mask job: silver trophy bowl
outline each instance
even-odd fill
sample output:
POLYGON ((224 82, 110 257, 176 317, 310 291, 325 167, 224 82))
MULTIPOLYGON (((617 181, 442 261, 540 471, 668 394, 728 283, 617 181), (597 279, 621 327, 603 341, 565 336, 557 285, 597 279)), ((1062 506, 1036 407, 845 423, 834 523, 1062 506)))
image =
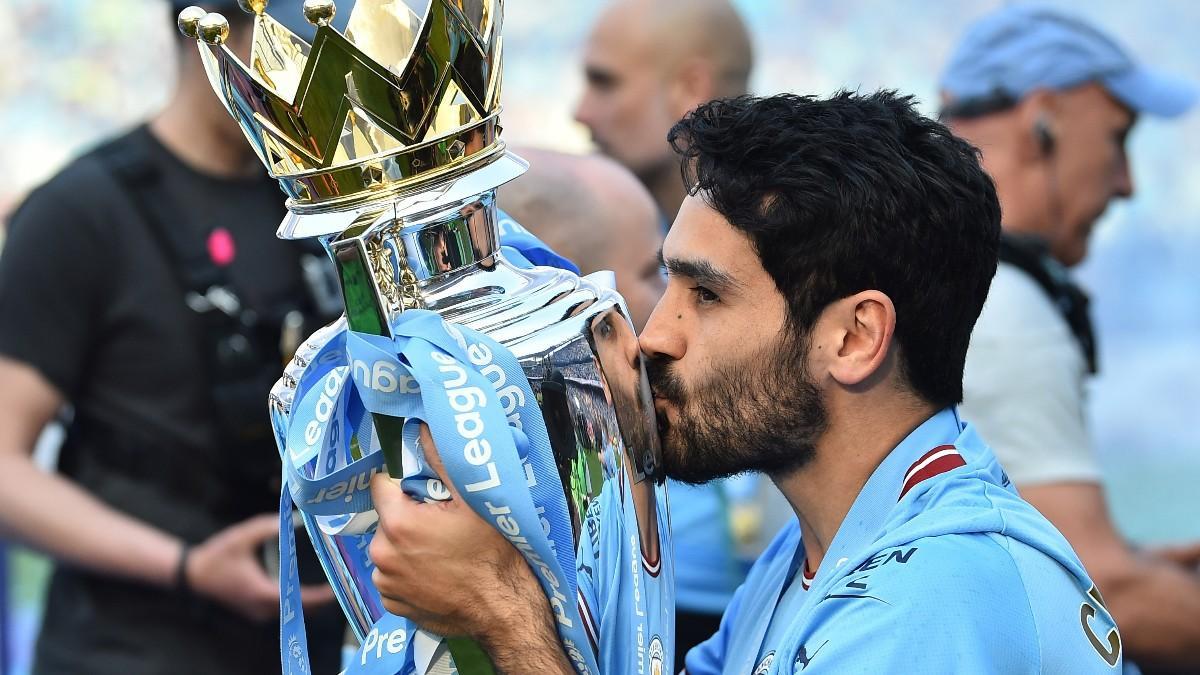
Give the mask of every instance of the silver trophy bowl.
MULTIPOLYGON (((606 283, 611 275, 584 277, 553 268, 520 269, 507 261, 499 248, 494 190, 399 218, 394 202, 358 213, 351 227, 323 239, 338 269, 346 302, 346 316, 305 341, 270 395, 271 412, 278 425, 288 418, 299 372, 330 338, 343 328, 387 336, 391 323, 406 309, 421 308, 438 312, 448 321, 486 333, 515 353, 531 386, 546 423, 572 525, 580 573, 594 573, 595 562, 605 558, 605 547, 629 546, 625 533, 607 532, 603 523, 620 520, 635 527, 643 569, 652 571, 653 579, 632 579, 641 572, 620 571, 614 594, 626 583, 639 593, 660 593, 658 624, 669 625, 672 619, 670 549, 660 450, 653 404, 636 337, 623 298, 606 283), (634 513, 588 519, 589 511, 628 507, 634 513), (600 500, 606 490, 632 498, 600 500)), ((372 564, 366 552, 371 536, 372 514, 358 514, 356 527, 332 528, 321 518, 303 514, 304 524, 353 631, 361 640, 385 611, 371 580, 372 564)), ((374 417, 375 430, 394 476, 405 452, 398 419, 374 417)), ((631 614, 623 626, 600 626, 594 617, 605 598, 587 598, 580 592, 581 614, 592 618, 596 651, 602 653, 605 633, 634 630, 639 618, 631 614)), ((286 234, 302 230, 304 216, 291 215, 281 230, 286 234)))

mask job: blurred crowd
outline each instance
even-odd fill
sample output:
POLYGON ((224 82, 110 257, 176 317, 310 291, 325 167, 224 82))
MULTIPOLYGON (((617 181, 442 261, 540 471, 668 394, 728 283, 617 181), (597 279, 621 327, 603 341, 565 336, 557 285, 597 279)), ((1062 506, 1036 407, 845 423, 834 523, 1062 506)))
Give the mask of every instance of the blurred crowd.
MULTIPOLYGON (((783 91, 826 95, 840 88, 893 88, 918 95, 925 109, 979 148, 1002 203, 1008 245, 968 356, 964 416, 979 426, 1022 494, 1066 535, 1106 596, 1132 659, 1161 672, 1200 671, 1200 546, 1191 484, 1200 473, 1200 441, 1189 420, 1200 391, 1198 272, 1190 261, 1199 253, 1200 175, 1200 114, 1192 113, 1200 52, 1181 27, 1200 19, 1192 3, 1051 3, 1043 13, 1010 9, 996 20, 997 3, 772 2, 711 0, 573 3, 508 1, 505 10, 505 138, 532 165, 529 173, 499 191, 500 208, 586 272, 611 269, 640 331, 665 286, 656 254, 686 192, 666 132, 686 112, 711 99, 783 91), (1135 63, 1185 76, 1146 84, 1108 76, 1135 63)), ((163 193, 207 203, 233 196, 242 201, 219 217, 257 216, 205 236, 201 248, 217 261, 229 236, 257 259, 217 262, 258 320, 318 325, 332 311, 309 275, 314 251, 267 242, 282 212, 282 197, 249 155, 222 149, 242 142, 214 121, 223 115, 191 54, 170 29, 180 4, 134 0, 44 2, 17 0, 0 32, 0 114, 9 142, 0 148, 0 216, 18 223, 18 255, 0 256, 0 377, 7 424, 0 449, 9 470, 0 532, 66 561, 55 576, 36 672, 71 672, 76 665, 51 637, 83 629, 97 616, 70 606, 79 593, 102 610, 141 596, 134 583, 156 588, 136 617, 118 613, 106 639, 119 644, 121 630, 174 632, 162 623, 180 591, 202 598, 186 620, 186 632, 211 631, 210 640, 246 639, 246 631, 212 632, 232 619, 259 623, 272 607, 264 577, 218 564, 234 550, 249 565, 273 530, 253 514, 270 509, 269 496, 220 509, 171 531, 172 508, 148 508, 119 481, 158 480, 150 468, 137 475, 79 460, 95 429, 129 418, 147 433, 118 445, 143 447, 172 440, 170 417, 208 394, 148 405, 152 389, 121 389, 122 374, 88 370, 102 340, 120 368, 138 359, 120 351, 153 340, 173 340, 193 320, 176 306, 177 327, 148 329, 157 314, 124 307, 173 303, 125 278, 86 298, 106 266, 98 259, 78 267, 70 256, 87 257, 106 228, 86 200, 108 198, 74 158, 119 135, 100 151, 148 165, 163 193), (39 491, 27 457, 46 422, 70 428, 63 481, 39 491), (49 494, 76 508, 112 510, 87 526, 120 531, 138 554, 77 538, 71 524, 33 507, 49 494), (21 285, 56 286, 41 298, 21 285), (261 595, 233 597, 231 582, 261 595), (112 330, 136 332, 123 348, 112 330)), ((792 513, 767 479, 740 477, 701 487, 671 485, 678 577, 678 665, 686 648, 708 638, 753 559, 792 513)), ((41 604, 41 568, 24 556, 9 580, 7 666, 27 668, 41 604)), ((176 245, 156 235, 127 244, 127 250, 176 261, 149 273, 155 281, 204 290, 176 245)), ((221 410, 182 423, 200 430, 184 443, 238 433, 221 410)), ((334 645, 342 631, 328 597, 315 587, 310 600, 333 611, 326 628, 334 645)), ((289 349, 274 333, 260 359, 274 369, 289 349)), ((117 166, 112 190, 147 188, 117 166)), ((172 358, 167 372, 215 366, 172 358)), ((122 217, 158 219, 132 201, 122 217)), ((211 480, 219 481, 222 459, 209 457, 211 480)), ((209 493, 175 498, 221 503, 209 493)), ((270 664, 275 643, 263 637, 270 664)))

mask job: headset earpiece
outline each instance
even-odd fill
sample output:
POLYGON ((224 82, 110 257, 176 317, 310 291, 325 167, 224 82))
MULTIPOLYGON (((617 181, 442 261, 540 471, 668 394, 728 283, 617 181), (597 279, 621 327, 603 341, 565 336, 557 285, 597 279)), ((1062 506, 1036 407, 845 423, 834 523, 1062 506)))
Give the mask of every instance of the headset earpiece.
POLYGON ((1035 122, 1033 128, 1033 133, 1038 144, 1039 149, 1043 157, 1049 157, 1055 152, 1056 139, 1048 121, 1043 117, 1039 117, 1035 122))

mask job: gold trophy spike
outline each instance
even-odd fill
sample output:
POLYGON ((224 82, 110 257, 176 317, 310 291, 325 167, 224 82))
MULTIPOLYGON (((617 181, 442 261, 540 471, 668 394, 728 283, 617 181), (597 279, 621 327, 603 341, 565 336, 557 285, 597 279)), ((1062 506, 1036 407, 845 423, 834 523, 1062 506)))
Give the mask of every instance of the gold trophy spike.
POLYGON ((336 14, 336 7, 333 0, 305 0, 303 4, 303 10, 306 20, 311 24, 318 27, 328 25, 332 20, 336 14))

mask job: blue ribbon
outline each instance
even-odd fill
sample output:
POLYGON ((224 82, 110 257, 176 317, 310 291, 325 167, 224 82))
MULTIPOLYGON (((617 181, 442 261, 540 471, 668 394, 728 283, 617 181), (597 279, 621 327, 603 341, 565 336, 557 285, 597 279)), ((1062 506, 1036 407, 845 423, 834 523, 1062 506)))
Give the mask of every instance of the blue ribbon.
MULTIPOLYGON (((375 450, 351 461, 349 449, 367 412, 405 418, 405 447, 414 454, 402 485, 414 498, 445 498, 446 492, 429 469, 415 441, 419 422, 428 423, 450 480, 473 510, 508 538, 528 562, 548 598, 563 647, 580 673, 599 672, 576 606, 577 587, 571 526, 545 424, 523 371, 511 352, 482 333, 445 323, 436 313, 419 310, 404 312, 393 328, 393 339, 353 332, 345 334, 345 360, 324 356, 337 346, 333 339, 300 377, 282 455, 287 489, 281 497, 281 643, 285 673, 310 673, 294 561, 295 540, 290 523, 293 503, 308 514, 326 518, 370 511, 369 477, 383 469, 382 454, 375 450)), ((402 618, 385 616, 364 642, 347 672, 415 672, 411 637, 418 628, 402 618)))
POLYGON ((582 275, 580 268, 570 260, 558 254, 503 211, 498 211, 497 228, 505 257, 518 266, 529 267, 537 265, 551 267, 569 271, 577 275, 582 275))

